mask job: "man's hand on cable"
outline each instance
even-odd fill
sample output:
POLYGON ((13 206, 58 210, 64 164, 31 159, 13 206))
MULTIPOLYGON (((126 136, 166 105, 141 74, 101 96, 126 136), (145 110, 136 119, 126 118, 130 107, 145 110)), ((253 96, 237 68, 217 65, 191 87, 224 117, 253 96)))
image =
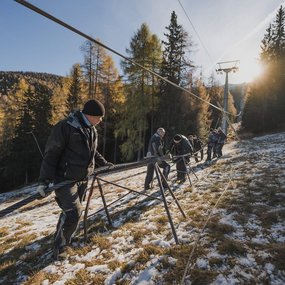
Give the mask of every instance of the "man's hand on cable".
POLYGON ((48 191, 47 191, 49 187, 49 181, 44 181, 46 182, 39 182, 38 187, 37 185, 36 191, 39 195, 40 194, 41 197, 39 198, 43 198, 49 195, 48 191))
POLYGON ((109 168, 113 167, 115 165, 111 162, 108 162, 104 165, 107 166, 109 168))

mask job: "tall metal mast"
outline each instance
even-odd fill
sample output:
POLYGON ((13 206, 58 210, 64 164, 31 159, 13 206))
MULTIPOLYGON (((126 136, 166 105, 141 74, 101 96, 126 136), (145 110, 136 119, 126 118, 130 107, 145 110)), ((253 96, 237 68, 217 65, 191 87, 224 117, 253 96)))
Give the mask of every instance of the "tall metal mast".
POLYGON ((232 61, 228 61, 216 63, 218 64, 218 69, 216 69, 216 71, 218 74, 222 74, 223 72, 226 74, 224 91, 223 106, 224 111, 222 121, 221 127, 224 133, 227 135, 228 124, 226 115, 227 116, 226 112, 228 112, 228 91, 229 93, 228 86, 228 74, 231 72, 237 72, 239 68, 238 69, 239 60, 236 60, 232 61))

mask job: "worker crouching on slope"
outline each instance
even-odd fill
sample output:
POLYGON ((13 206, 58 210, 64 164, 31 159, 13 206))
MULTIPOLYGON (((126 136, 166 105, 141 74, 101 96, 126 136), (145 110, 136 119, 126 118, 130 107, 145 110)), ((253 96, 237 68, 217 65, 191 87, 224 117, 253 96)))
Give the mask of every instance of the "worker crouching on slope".
POLYGON ((181 156, 183 157, 178 157, 174 160, 176 163, 177 176, 177 180, 175 180, 179 183, 185 182, 186 178, 187 169, 186 164, 189 163, 191 154, 193 153, 193 149, 191 144, 188 139, 184 136, 180 134, 176 134, 173 138, 173 142, 172 144, 171 151, 172 155, 181 156), (182 156, 182 155, 186 155, 187 156, 182 156))
POLYGON ((101 154, 97 151, 98 137, 95 126, 99 124, 104 116, 105 112, 104 106, 98 100, 90 100, 84 104, 83 112, 77 111, 72 113, 66 118, 56 124, 53 129, 45 147, 45 153, 40 172, 38 191, 45 198, 45 192, 50 182, 58 183, 66 181, 77 181, 66 185, 55 191, 55 199, 62 211, 59 218, 54 239, 54 256, 56 260, 66 257, 66 247, 70 245, 72 236, 74 235, 82 213, 82 201, 87 187, 88 181, 87 177, 93 173, 95 165, 101 166, 112 165, 112 163, 107 162, 101 154))
MULTIPOLYGON (((163 138, 165 134, 165 130, 163 128, 159 128, 156 132, 151 138, 149 142, 147 154, 147 157, 155 156, 156 157, 161 157, 164 155, 163 150, 164 145, 163 144, 163 138)), ((145 180, 144 186, 144 190, 147 190, 151 188, 150 185, 153 179, 154 173, 154 163, 149 163, 147 166, 147 174, 145 180)), ((157 162, 158 166, 163 169, 163 175, 167 180, 170 170, 170 166, 166 161, 162 160, 157 162)), ((162 180, 163 187, 167 187, 167 185, 163 179, 162 180)))

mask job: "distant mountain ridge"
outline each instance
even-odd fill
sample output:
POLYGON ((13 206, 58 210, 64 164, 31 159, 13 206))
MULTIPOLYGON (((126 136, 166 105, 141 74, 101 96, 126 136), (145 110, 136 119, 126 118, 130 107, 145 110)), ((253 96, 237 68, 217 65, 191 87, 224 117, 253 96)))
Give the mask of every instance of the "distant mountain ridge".
POLYGON ((17 85, 21 79, 22 79, 26 80, 29 84, 33 84, 35 82, 39 82, 50 86, 53 87, 62 83, 63 76, 48 73, 34 72, 11 71, 0 71, 0 96, 3 95, 9 95, 9 93, 13 92, 17 86, 17 85))

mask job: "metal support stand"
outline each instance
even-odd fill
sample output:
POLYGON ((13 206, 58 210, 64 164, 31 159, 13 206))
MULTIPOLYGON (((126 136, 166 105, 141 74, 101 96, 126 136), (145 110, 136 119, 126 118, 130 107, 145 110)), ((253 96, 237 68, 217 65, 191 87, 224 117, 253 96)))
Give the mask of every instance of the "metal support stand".
POLYGON ((106 202, 103 192, 102 186, 100 181, 98 178, 97 181, 100 193, 103 203, 107 218, 110 226, 113 227, 110 215, 109 214, 109 213, 106 202))
MULTIPOLYGON (((176 244, 179 244, 178 238, 176 232, 172 219, 167 203, 164 192, 164 190, 161 179, 160 174, 161 173, 157 164, 156 162, 154 165, 155 171, 159 185, 159 187, 161 191, 161 193, 163 200, 164 205, 168 218, 176 244)), ((165 181, 167 183, 165 177, 163 175, 161 176, 165 179, 164 183, 165 181)), ((168 188, 170 188, 168 184, 168 188)))
MULTIPOLYGON (((131 193, 131 192, 135 193, 139 195, 146 196, 152 199, 163 201, 164 205, 168 218, 176 244, 179 244, 177 236, 173 222, 170 212, 168 204, 170 203, 166 199, 164 191, 163 184, 167 185, 167 188, 179 209, 184 218, 187 218, 173 192, 168 184, 166 179, 160 169, 158 165, 158 160, 154 164, 154 168, 158 182, 162 198, 160 198, 141 192, 137 191, 110 181, 107 181, 100 177, 99 178, 99 174, 103 174, 107 171, 104 170, 100 172, 100 171, 95 175, 93 177, 86 205, 84 216, 84 238, 87 242, 87 225, 88 213, 91 197, 92 197, 95 180, 97 180, 98 186, 104 207, 96 212, 97 213, 103 210, 105 211, 110 226, 113 226, 111 218, 107 207, 119 201, 121 198, 108 204, 106 202, 103 190, 101 181, 120 187, 129 191, 127 195, 131 193)), ((126 167, 122 166, 122 169, 126 167)))
POLYGON ((167 181, 161 171, 159 167, 157 167, 158 173, 159 171, 160 176, 163 180, 163 182, 167 185, 167 189, 168 189, 175 202, 178 207, 184 218, 186 218, 186 216, 178 201, 170 187, 167 181))
POLYGON ((87 220, 88 212, 91 198, 93 194, 94 184, 95 183, 96 175, 94 175, 89 192, 89 193, 86 205, 84 215, 84 240, 86 243, 87 239, 87 227, 88 229, 87 220))
POLYGON ((192 185, 192 184, 190 176, 189 171, 187 171, 187 164, 189 167, 189 163, 187 163, 187 162, 184 156, 182 157, 183 161, 186 171, 187 176, 191 187, 192 185))
MULTIPOLYGON (((199 180, 196 174, 190 164, 190 160, 189 162, 185 161, 186 165, 188 166, 190 170, 193 174, 197 180, 199 180)), ((188 174, 188 171, 187 172, 188 174)))

